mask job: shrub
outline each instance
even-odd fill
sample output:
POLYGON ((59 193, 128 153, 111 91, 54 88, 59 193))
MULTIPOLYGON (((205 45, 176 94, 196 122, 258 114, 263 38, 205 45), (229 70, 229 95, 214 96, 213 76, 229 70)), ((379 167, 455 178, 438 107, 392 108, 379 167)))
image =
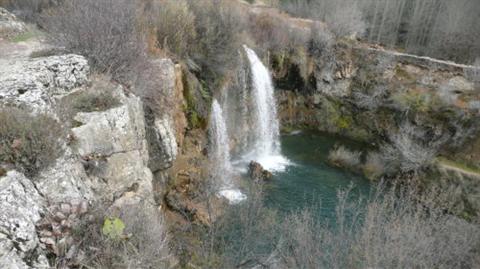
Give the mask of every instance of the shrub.
POLYGON ((358 107, 363 108, 369 110, 375 110, 379 107, 384 103, 384 97, 387 91, 387 87, 384 85, 379 85, 374 88, 373 93, 369 94, 370 93, 363 93, 362 91, 358 90, 353 92, 352 96, 355 103, 358 107))
POLYGON ((357 169, 361 162, 361 152, 359 151, 352 151, 343 146, 339 146, 330 151, 328 157, 329 162, 336 166, 343 167, 350 169, 357 169))
POLYGON ((385 174, 385 164, 384 162, 381 154, 377 152, 369 152, 367 155, 365 163, 363 165, 363 172, 366 177, 372 180, 376 180, 378 179, 385 174))
POLYGON ((336 226, 332 226, 319 219, 314 219, 312 210, 295 213, 283 222, 281 234, 283 238, 278 256, 285 268, 470 268, 475 264, 476 254, 479 249, 480 227, 477 223, 469 223, 445 212, 446 208, 438 207, 439 201, 449 196, 443 191, 431 189, 429 193, 419 194, 417 189, 413 186, 386 188, 380 186, 375 189, 375 194, 362 206, 361 200, 352 200, 348 190, 340 193, 336 210, 336 226), (363 211, 364 217, 360 220, 360 211, 363 211))
POLYGON ((323 58, 324 61, 332 60, 332 57, 334 57, 333 47, 335 43, 335 38, 322 24, 318 23, 314 23, 311 27, 311 38, 309 44, 308 43, 309 52, 311 55, 323 58))
POLYGON ((137 204, 126 205, 119 210, 115 217, 110 216, 110 211, 105 209, 105 205, 97 205, 88 218, 84 218, 83 222, 75 227, 75 242, 77 242, 77 246, 84 254, 83 260, 79 262, 87 268, 168 268, 169 249, 166 228, 162 215, 146 201, 142 201, 137 204), (107 230, 107 234, 103 234, 106 230, 104 225, 109 223, 112 224, 107 230))
POLYGON ((110 73, 117 80, 127 80, 131 74, 141 63, 144 56, 144 43, 136 30, 136 16, 137 10, 135 1, 125 0, 66 0, 62 5, 46 13, 43 17, 41 25, 46 29, 52 42, 74 53, 78 53, 87 57, 94 70, 100 73, 110 73))
POLYGON ((114 96, 114 91, 118 89, 115 84, 109 81, 108 77, 97 76, 92 81, 92 86, 89 88, 75 92, 61 99, 58 106, 59 114, 67 125, 71 122, 77 113, 82 112, 86 112, 105 111, 120 105, 120 101, 114 96))
POLYGON ((22 172, 29 177, 34 176, 42 169, 52 164, 60 155, 62 151, 62 146, 61 139, 63 135, 63 130, 55 120, 43 114, 35 115, 31 115, 26 111, 16 108, 11 107, 0 109, 0 162, 10 164, 22 172))
POLYGON ((248 200, 241 204, 235 206, 228 211, 214 222, 211 226, 200 230, 201 245, 195 252, 195 256, 193 262, 201 268, 251 268, 255 265, 261 264, 261 260, 270 253, 274 243, 278 238, 276 227, 277 215, 275 211, 264 206, 264 196, 262 184, 253 184, 250 189, 248 200))
POLYGON ((471 268, 477 262, 476 257, 480 247, 480 224, 476 222, 468 222, 448 213, 452 205, 449 201, 450 193, 444 189, 432 188, 421 193, 416 185, 394 186, 387 188, 384 184, 380 184, 372 190, 371 196, 367 199, 360 197, 354 198, 353 186, 338 192, 333 220, 324 217, 321 205, 314 205, 310 208, 280 216, 264 205, 261 193, 254 192, 245 203, 231 208, 211 226, 206 228, 202 248, 194 253, 204 258, 191 261, 192 267, 210 268, 395 268, 471 268))
POLYGON ((0 0, 0 6, 4 7, 11 11, 15 14, 21 19, 25 21, 32 22, 37 22, 40 17, 40 13, 44 10, 57 4, 62 0, 0 0))
POLYGON ((287 22, 282 17, 267 13, 262 13, 258 15, 252 15, 250 19, 249 32, 257 43, 265 50, 271 50, 279 52, 286 52, 288 53, 299 47, 305 48, 310 38, 310 34, 309 30, 293 26, 287 22))
POLYGON ((195 16, 191 10, 186 0, 166 0, 168 1, 157 2, 152 11, 151 10, 151 15, 157 39, 158 45, 162 48, 171 52, 183 59, 188 58, 192 51, 196 43, 195 42, 197 36, 195 22, 195 16))
POLYGON ((280 7, 287 12, 297 16, 309 18, 318 19, 327 23, 330 29, 337 37, 341 37, 354 35, 361 36, 365 32, 366 28, 365 22, 364 22, 362 17, 363 15, 359 6, 358 1, 352 0, 326 0, 316 1, 294 0, 287 0, 285 1, 281 1, 280 7))
POLYGON ((427 167, 432 163, 438 152, 440 147, 445 141, 444 137, 428 140, 430 141, 422 141, 422 138, 426 136, 424 131, 408 122, 404 122, 399 128, 397 132, 392 131, 389 135, 390 140, 390 144, 384 144, 381 148, 381 152, 386 166, 386 170, 393 173, 397 171, 406 172, 417 171, 427 167))
POLYGON ((191 54, 192 58, 202 69, 202 73, 200 73, 202 79, 211 80, 216 77, 221 76, 236 66, 238 58, 237 50, 240 48, 241 43, 240 34, 244 28, 245 23, 242 15, 236 7, 227 1, 209 0, 189 0, 190 8, 195 16, 196 33, 195 48, 191 54))

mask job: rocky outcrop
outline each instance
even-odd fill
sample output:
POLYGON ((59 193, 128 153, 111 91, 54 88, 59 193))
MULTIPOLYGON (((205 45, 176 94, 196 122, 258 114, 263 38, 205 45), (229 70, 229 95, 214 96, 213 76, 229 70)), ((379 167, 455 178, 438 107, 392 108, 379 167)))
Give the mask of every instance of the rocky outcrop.
MULTIPOLYGON (((323 63, 319 59, 313 72, 310 77, 315 79, 314 88, 308 87, 301 88, 295 87, 289 88, 284 83, 277 95, 280 103, 279 112, 283 126, 304 126, 346 136, 358 140, 371 143, 385 140, 389 132, 396 129, 407 119, 415 124, 438 134, 442 133, 451 136, 456 141, 451 141, 450 146, 460 146, 465 140, 459 139, 460 133, 469 133, 471 128, 475 128, 473 122, 479 122, 477 103, 479 96, 472 81, 466 75, 473 67, 422 57, 382 50, 372 49, 363 45, 353 45, 340 42, 332 48, 335 61, 332 65, 323 63)), ((302 85, 312 85, 307 80, 302 85)), ((305 80, 301 76, 297 80, 305 80)))
POLYGON ((171 167, 174 160, 176 159, 178 148, 175 135, 175 129, 172 123, 172 120, 167 115, 162 118, 157 118, 153 120, 153 125, 148 128, 153 128, 152 132, 152 136, 150 138, 150 156, 151 154, 150 163, 150 167, 153 171, 164 170, 171 167))
POLYGON ((1 7, 0 8, 0 38, 8 38, 22 33, 26 31, 27 29, 26 25, 22 22, 17 19, 16 16, 9 12, 5 9, 1 7))
POLYGON ((97 183, 88 176, 83 166, 78 157, 74 155, 71 149, 67 148, 63 156, 56 160, 55 164, 41 172, 38 176, 35 177, 35 185, 39 192, 44 194, 51 203, 55 204, 67 201, 71 202, 86 201, 94 200, 95 196, 93 191, 94 187, 97 183))
POLYGON ((59 98, 66 95, 75 88, 81 87, 88 82, 89 68, 87 60, 82 56, 70 54, 72 55, 54 56, 34 59, 20 60, 16 59, 4 60, 0 59, 0 102, 17 106, 25 107, 38 112, 52 112, 53 106, 59 98))
MULTIPOLYGON (((183 88, 179 87, 179 70, 170 59, 159 60, 160 75, 158 79, 168 97, 175 102, 175 106, 162 117, 153 115, 151 124, 147 119, 143 100, 112 82, 108 82, 112 88, 113 96, 119 104, 104 111, 80 112, 73 116, 72 123, 64 126, 73 126, 65 142, 62 137, 64 152, 51 167, 46 167, 34 178, 28 179, 15 171, 0 170, 0 264, 0 268, 50 268, 44 254, 63 255, 73 262, 72 253, 76 253, 75 246, 71 244, 71 235, 63 233, 72 229, 73 223, 80 215, 70 210, 68 214, 62 211, 63 205, 68 205, 72 208, 81 208, 82 215, 86 204, 95 204, 98 200, 112 205, 108 212, 118 212, 125 206, 142 203, 148 204, 159 213, 155 205, 153 184, 154 178, 149 165, 160 172, 162 176, 168 176, 167 170, 175 160, 178 153, 177 141, 182 140, 187 123, 183 113, 183 88), (147 130, 153 130, 153 139, 147 141, 147 130), (60 229, 61 233, 56 234, 56 229, 60 229)), ((22 56, 0 57, 0 103, 2 107, 11 106, 23 107, 34 113, 47 113, 55 119, 64 119, 57 105, 63 105, 60 100, 82 91, 87 91, 89 87, 95 88, 95 80, 90 83, 88 62, 84 57, 76 55, 67 55, 38 58, 29 58, 22 56)), ((164 184, 154 191, 162 192, 164 184)))
MULTIPOLYGON (((461 215, 474 213, 479 207, 477 200, 479 191, 478 184, 472 184, 468 170, 478 170, 480 166, 477 156, 480 133, 480 112, 479 108, 480 92, 471 74, 477 73, 478 67, 465 65, 377 48, 354 41, 341 41, 317 55, 309 55, 309 60, 314 62, 315 66, 307 76, 296 75, 287 79, 282 75, 301 68, 294 65, 274 66, 280 117, 283 127, 311 128, 347 137, 364 143, 366 150, 373 151, 372 160, 362 168, 366 177, 379 179, 385 172, 382 157, 374 155, 393 144, 398 152, 409 148, 406 153, 414 156, 423 154, 428 150, 432 151, 427 158, 429 168, 422 172, 427 174, 418 180, 427 183, 441 184, 443 189, 447 186, 460 186, 453 200, 461 201, 461 215), (455 173, 444 173, 440 176, 434 170, 431 162, 440 157, 447 159, 463 169, 455 169, 455 173), (409 132, 403 126, 411 126, 409 132), (283 83, 286 81, 302 83, 283 83), (400 132, 404 135, 400 140, 400 132)), ((406 172, 393 169, 390 174, 406 172)), ((284 62, 297 62, 292 60, 284 62)))
POLYGON ((36 230, 35 224, 41 219, 44 212, 45 200, 35 187, 33 183, 22 174, 15 171, 9 171, 5 177, 0 177, 0 268, 10 269, 19 268, 49 268, 47 260, 40 247, 40 242, 36 230))
POLYGON ((273 174, 262 167, 262 165, 254 161, 251 161, 248 167, 248 172, 249 176, 252 180, 259 181, 267 181, 272 179, 273 178, 273 174))
POLYGON ((132 188, 138 189, 139 193, 146 195, 152 195, 152 174, 148 167, 148 150, 146 138, 143 105, 140 98, 132 95, 128 96, 123 93, 120 87, 116 92, 121 103, 120 106, 102 112, 80 113, 74 118, 81 126, 72 129, 74 140, 72 147, 75 153, 81 156, 83 165, 88 176, 98 183, 93 187, 97 193, 101 193, 111 200, 120 197, 122 193, 126 192, 132 188))

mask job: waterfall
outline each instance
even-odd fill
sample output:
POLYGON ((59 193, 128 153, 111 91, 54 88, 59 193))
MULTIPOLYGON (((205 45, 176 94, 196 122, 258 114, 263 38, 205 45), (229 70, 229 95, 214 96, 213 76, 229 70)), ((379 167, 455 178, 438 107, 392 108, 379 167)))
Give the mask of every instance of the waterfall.
POLYGON ((225 122, 222 109, 215 98, 212 103, 212 107, 209 130, 210 140, 211 138, 210 149, 210 159, 214 168, 210 171, 212 171, 212 176, 218 183, 222 185, 222 188, 227 188, 232 186, 229 174, 231 173, 230 157, 229 148, 229 141, 225 122))
POLYGON ((252 80, 252 91, 254 114, 252 115, 254 126, 252 129, 254 139, 252 151, 244 157, 259 162, 262 166, 268 170, 280 170, 284 169, 288 162, 281 154, 280 137, 279 125, 273 83, 270 72, 262 62, 254 51, 246 46, 244 46, 250 65, 252 80))
POLYGON ((222 108, 215 98, 212 103, 212 108, 209 128, 210 144, 209 153, 211 165, 211 176, 214 182, 218 187, 220 195, 228 199, 232 203, 237 203, 247 198, 239 190, 233 189, 234 185, 232 181, 233 174, 230 157, 230 139, 229 141, 227 130, 222 108))

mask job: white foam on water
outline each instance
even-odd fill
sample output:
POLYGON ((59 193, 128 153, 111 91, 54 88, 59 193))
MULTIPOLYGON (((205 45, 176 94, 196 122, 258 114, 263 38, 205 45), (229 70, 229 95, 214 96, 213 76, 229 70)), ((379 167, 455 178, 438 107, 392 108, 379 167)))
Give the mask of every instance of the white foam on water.
POLYGON ((226 189, 218 192, 218 195, 228 200, 230 204, 238 204, 247 199, 247 196, 237 189, 226 189))

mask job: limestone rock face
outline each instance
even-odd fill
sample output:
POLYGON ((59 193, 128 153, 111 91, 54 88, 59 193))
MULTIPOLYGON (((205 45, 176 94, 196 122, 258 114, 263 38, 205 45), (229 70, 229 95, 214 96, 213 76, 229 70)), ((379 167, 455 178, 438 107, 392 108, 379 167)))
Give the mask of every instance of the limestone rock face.
POLYGON ((55 165, 52 166, 41 172, 35 179, 35 184, 38 190, 52 203, 59 203, 67 201, 73 201, 92 200, 94 197, 93 189, 96 183, 91 180, 87 175, 83 166, 79 160, 73 155, 70 149, 67 149, 66 153, 56 161, 55 165))
POLYGON ((170 168, 177 155, 177 150, 183 143, 185 131, 187 127, 187 121, 184 113, 185 101, 183 95, 183 91, 182 72, 180 67, 175 65, 170 59, 159 59, 152 61, 152 67, 156 76, 156 84, 161 85, 160 91, 163 95, 161 103, 156 105, 160 106, 159 110, 163 112, 147 111, 147 139, 149 142, 150 158, 149 167, 154 172, 170 168))
POLYGON ((17 19, 16 16, 9 12, 5 9, 1 7, 0 8, 0 38, 3 37, 10 37, 21 33, 25 31, 26 31, 26 25, 22 22, 17 19))
POLYGON ((38 192, 32 182, 22 174, 15 171, 9 171, 5 177, 0 178, 0 268, 31 268, 26 264, 36 264, 35 268, 47 268, 46 257, 39 253, 39 242, 36 231, 35 223, 40 220, 45 202, 43 198, 38 192))
POLYGON ((175 134, 175 130, 171 120, 167 115, 162 118, 156 118, 153 123, 153 125, 148 128, 152 128, 149 139, 150 145, 150 154, 151 156, 149 165, 153 172, 166 169, 172 166, 172 164, 175 159, 177 155, 177 151, 178 147, 176 140, 175 134))
POLYGON ((71 130, 75 139, 73 146, 74 151, 82 157, 87 173, 93 180, 98 182, 95 186, 96 191, 109 195, 113 195, 112 199, 134 187, 144 193, 151 192, 152 172, 147 168, 149 157, 145 129, 145 123, 143 105, 140 98, 132 95, 126 96, 120 87, 116 92, 122 105, 102 112, 80 113, 74 119, 82 125, 71 130))
POLYGON ((2 103, 9 103, 14 105, 28 107, 35 111, 39 111, 46 112, 50 111, 57 98, 61 97, 69 93, 73 89, 82 86, 88 82, 89 69, 88 62, 84 57, 72 54, 70 55, 54 56, 35 59, 19 60, 0 60, 0 99, 2 103))

